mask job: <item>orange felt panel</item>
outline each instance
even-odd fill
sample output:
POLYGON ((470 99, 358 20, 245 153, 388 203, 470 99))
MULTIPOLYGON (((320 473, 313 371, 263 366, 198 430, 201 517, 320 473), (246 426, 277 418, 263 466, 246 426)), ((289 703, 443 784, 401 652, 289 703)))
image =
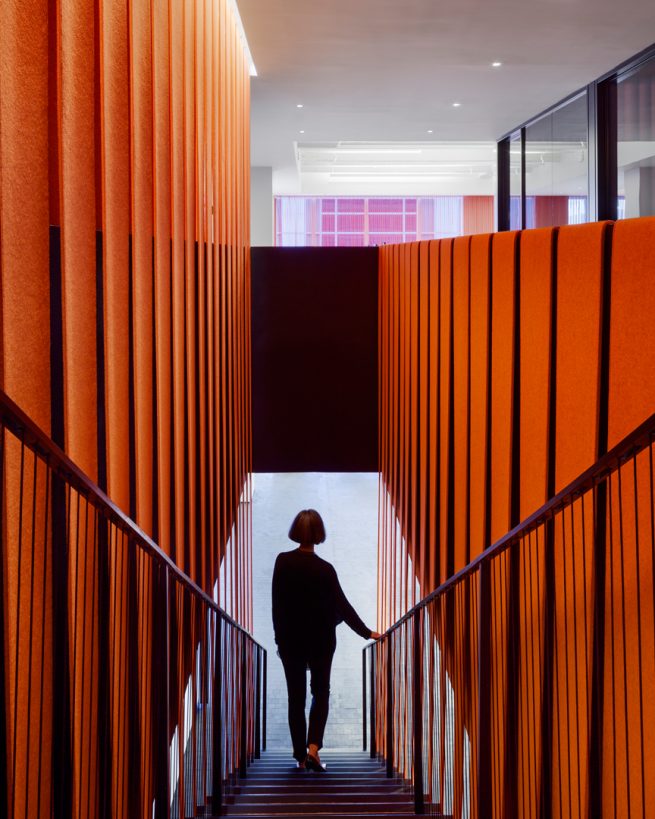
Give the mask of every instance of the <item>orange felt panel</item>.
POLYGON ((653 472, 653 449, 652 445, 625 465, 609 481, 607 522, 608 526, 605 601, 604 682, 606 689, 603 720, 603 751, 608 773, 603 778, 603 802, 619 814, 615 806, 629 804, 632 815, 652 815, 652 807, 655 803, 655 789, 650 769, 655 749, 655 737, 651 727, 655 718, 655 700, 652 695, 652 683, 655 667, 652 648, 654 639, 653 580, 653 520, 652 516, 653 472))
MULTIPOLYGON (((128 74, 128 21, 126 4, 102 3, 100 20, 101 54, 100 64, 101 84, 101 126, 104 340, 107 445, 107 493, 122 510, 130 511, 129 423, 131 409, 129 398, 129 300, 129 239, 131 226, 129 98, 125 85, 128 74)), ((127 688, 126 658, 120 648, 112 656, 110 664, 111 685, 110 690, 112 757, 112 789, 117 817, 127 817, 128 777, 128 761, 121 740, 126 734, 125 692, 127 688)), ((120 592, 127 587, 127 564, 113 554, 110 564, 110 633, 121 648, 126 642, 121 637, 127 628, 124 598, 120 592)))
POLYGON ((171 343, 171 169, 170 98, 169 9, 167 4, 152 4, 153 40, 153 89, 154 153, 153 164, 155 256, 154 260, 155 310, 155 339, 157 404, 158 520, 159 545, 169 554, 171 546, 171 514, 170 505, 172 476, 171 443, 172 398, 171 365, 172 350, 171 343))
POLYGON ((601 328, 601 306, 604 251, 608 222, 559 228, 557 260, 556 427, 555 456, 555 493, 563 488, 595 461, 598 449, 598 428, 601 328))
POLYGON ((519 411, 520 425, 519 464, 520 484, 519 519, 525 519, 547 500, 548 466, 550 379, 551 363, 551 300, 554 232, 551 227, 538 230, 523 231, 520 241, 520 406, 519 411))
POLYGON ((42 0, 9 0, 0 6, 0 223, 2 227, 0 265, 2 292, 2 380, 4 391, 46 431, 50 430, 50 360, 48 124, 48 4, 42 0))
POLYGON ((487 511, 486 504, 486 467, 488 447, 487 433, 489 405, 488 395, 489 377, 489 318, 490 296, 489 288, 491 235, 472 236, 470 251, 470 454, 469 462, 470 478, 470 555, 473 559, 488 545, 485 541, 487 511))
POLYGON ((614 227, 612 244, 609 373, 608 448, 612 447, 655 411, 655 289, 652 285, 652 277, 655 264, 655 218, 643 218, 618 222, 614 227))
POLYGON ((129 510, 130 487, 129 482, 129 447, 125 445, 129 438, 129 293, 130 171, 129 99, 124 85, 128 72, 128 32, 127 9, 124 4, 105 4, 101 8, 101 50, 102 123, 103 264, 104 338, 107 442, 107 492, 112 499, 122 510, 129 510))
POLYGON ((449 536, 449 491, 451 463, 450 440, 452 433, 452 420, 450 408, 452 384, 451 369, 452 343, 452 271, 453 240, 444 238, 440 243, 440 269, 439 273, 440 293, 440 332, 439 341, 440 345, 439 364, 439 470, 440 492, 438 551, 438 581, 442 582, 449 574, 448 567, 450 555, 448 554, 449 536))
POLYGON ((61 47, 60 79, 61 97, 60 122, 60 193, 63 324, 65 437, 67 454, 95 481, 97 474, 96 309, 96 263, 95 166, 94 7, 83 0, 62 0, 60 5, 61 47))
POLYGON ((454 544, 454 570, 458 571, 468 563, 469 548, 468 531, 469 432, 470 414, 469 402, 470 380, 470 351, 469 344, 470 322, 470 275, 469 270, 470 248, 470 236, 454 239, 453 248, 453 415, 453 434, 454 526, 453 532, 454 544))
POLYGON ((182 564, 187 572, 194 580, 198 579, 196 516, 197 491, 196 484, 196 359, 195 353, 196 311, 196 217, 195 162, 196 156, 195 133, 195 3, 186 3, 183 10, 183 86, 184 90, 183 123, 184 188, 185 290, 186 393, 189 404, 186 420, 186 464, 185 479, 188 510, 187 528, 182 543, 185 553, 182 564))
POLYGON ((153 228, 152 153, 152 77, 150 4, 144 0, 130 0, 131 89, 132 224, 132 275, 134 362, 134 399, 136 454, 136 521, 150 535, 153 530, 153 484, 156 480, 153 470, 153 352, 153 296, 152 245, 153 228))
POLYGON ((555 631, 553 697, 552 707, 553 733, 552 764, 555 784, 553 804, 558 816, 578 816, 585 811, 589 795, 588 744, 580 739, 589 735, 589 716, 592 707, 593 631, 593 596, 589 591, 593 587, 594 545, 594 506, 592 497, 588 494, 554 518, 554 543, 553 552, 555 573, 554 626, 555 631))
MULTIPOLYGON (((48 433, 50 429, 50 329, 48 104, 48 4, 41 0, 11 1, 0 4, 0 292, 2 300, 0 318, 0 376, 2 389, 48 433)), ((50 805, 51 757, 42 759, 42 782, 29 772, 39 770, 39 737, 49 743, 52 729, 51 682, 52 677, 50 563, 46 572, 45 488, 42 475, 37 477, 40 492, 35 504, 27 487, 23 504, 23 527, 19 524, 21 455, 7 434, 3 457, 2 567, 4 648, 3 665, 5 703, 8 786, 16 817, 35 812, 38 799, 47 809, 50 805), (39 684, 30 694, 30 680, 44 681, 42 695, 39 684), (34 624, 31 606, 45 617, 34 624), (34 563, 20 556, 34 555, 34 563), (45 640, 43 660, 40 648, 45 640)), ((26 477, 34 474, 30 456, 25 461, 26 477)))
POLYGON ((175 546, 174 554, 178 565, 184 566, 184 545, 186 541, 185 510, 186 506, 185 457, 186 435, 184 410, 185 404, 185 253, 184 221, 185 195, 183 142, 184 118, 183 53, 183 7, 175 2, 170 7, 170 96, 171 133, 170 137, 171 159, 171 222, 172 226, 171 269, 172 330, 171 337, 173 362, 172 369, 174 460, 173 475, 175 491, 174 496, 175 530, 173 534, 175 546))
POLYGON ((518 234, 514 232, 505 232, 494 235, 492 242, 492 309, 491 360, 491 437, 490 445, 491 479, 490 539, 492 543, 510 529, 510 508, 512 484, 512 429, 513 417, 514 361, 516 249, 518 234))
MULTIPOLYGON (((93 480, 97 480, 96 300, 96 230, 95 153, 94 8, 79 0, 65 0, 60 7, 60 185, 61 246, 62 250, 62 293, 65 437, 68 454, 93 480)), ((71 496, 70 505, 71 521, 80 516, 76 548, 69 550, 69 605, 75 638, 69 642, 69 668, 72 704, 72 779, 75 798, 74 815, 80 817, 97 810, 98 788, 95 766, 89 764, 98 752, 98 715, 91 706, 97 696, 99 658, 91 638, 99 630, 98 613, 93 604, 98 595, 95 563, 85 558, 93 552, 96 534, 90 526, 85 502, 71 496)))
POLYGON ((410 393, 408 495, 408 514, 407 529, 408 549, 412 562, 412 573, 408 580, 411 590, 412 605, 416 603, 416 586, 415 579, 418 575, 418 521, 419 487, 417 477, 419 466, 419 443, 418 439, 419 421, 419 410, 418 403, 420 386, 419 381, 419 301, 419 246, 416 242, 408 245, 409 264, 411 277, 410 282, 409 326, 411 334, 410 339, 410 363, 408 389, 410 393))

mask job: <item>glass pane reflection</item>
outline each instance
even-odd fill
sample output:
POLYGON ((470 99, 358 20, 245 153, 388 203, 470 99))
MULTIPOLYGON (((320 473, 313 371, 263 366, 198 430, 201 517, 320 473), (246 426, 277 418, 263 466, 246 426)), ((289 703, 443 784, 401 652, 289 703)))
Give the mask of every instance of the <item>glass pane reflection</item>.
POLYGON ((587 96, 585 92, 526 128, 526 228, 583 223, 589 220, 588 195, 588 133, 587 96))
POLYGON ((617 134, 618 138, 617 155, 618 173, 617 177, 618 207, 618 218, 626 218, 655 215, 655 60, 651 60, 626 78, 619 78, 617 84, 617 134))
POLYGON ((518 131, 511 135, 509 145, 510 191, 510 213, 509 226, 510 230, 522 229, 521 206, 522 185, 521 168, 521 132, 518 131))

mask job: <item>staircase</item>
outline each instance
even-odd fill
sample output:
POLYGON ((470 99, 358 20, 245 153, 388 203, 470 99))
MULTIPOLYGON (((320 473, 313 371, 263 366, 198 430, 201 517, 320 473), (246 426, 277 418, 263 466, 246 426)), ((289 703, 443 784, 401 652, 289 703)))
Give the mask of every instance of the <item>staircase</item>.
POLYGON ((249 767, 247 778, 238 781, 224 809, 224 814, 242 819, 270 817, 300 819, 317 816, 343 818, 366 816, 393 817, 415 815, 412 791, 399 780, 387 778, 385 766, 362 751, 321 751, 321 761, 327 764, 327 772, 321 773, 297 770, 289 752, 267 751, 249 767))

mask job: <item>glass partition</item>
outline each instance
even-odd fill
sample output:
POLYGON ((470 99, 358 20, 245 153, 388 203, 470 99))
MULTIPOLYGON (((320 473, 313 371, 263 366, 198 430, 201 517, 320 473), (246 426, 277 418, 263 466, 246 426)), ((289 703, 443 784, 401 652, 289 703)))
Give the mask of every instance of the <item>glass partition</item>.
POLYGON ((510 206, 509 229, 512 230, 521 229, 523 226, 521 198, 522 200, 522 158, 521 131, 519 130, 510 136, 509 147, 509 182, 510 206))
POLYGON ((588 126, 587 95, 586 91, 525 128, 526 139, 525 150, 526 228, 533 228, 582 223, 589 220, 588 196, 589 192, 588 165, 588 126))
POLYGON ((617 78, 617 168, 618 218, 626 218, 655 215, 655 60, 651 60, 633 71, 617 78))

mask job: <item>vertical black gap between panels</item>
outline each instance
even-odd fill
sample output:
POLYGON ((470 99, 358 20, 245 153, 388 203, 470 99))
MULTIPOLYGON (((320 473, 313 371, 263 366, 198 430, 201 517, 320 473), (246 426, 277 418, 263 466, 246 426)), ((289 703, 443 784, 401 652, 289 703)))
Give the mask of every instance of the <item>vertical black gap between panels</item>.
POLYGON ((151 247, 151 259, 152 263, 151 280, 153 297, 152 304, 152 320, 151 324, 152 352, 151 368, 152 374, 152 448, 153 456, 152 489, 153 494, 152 509, 152 535, 154 542, 159 545, 160 539, 159 514, 159 447, 158 424, 159 404, 158 391, 156 315, 157 303, 157 297, 155 262, 155 238, 153 235, 151 247))
POLYGON ((492 329, 493 307, 493 276, 492 272, 493 258, 493 239, 489 237, 488 246, 487 287, 487 318, 486 363, 486 401, 485 424, 485 467, 484 485, 485 489, 484 510, 484 535, 483 550, 490 546, 491 533, 491 445, 492 425, 491 421, 492 393, 492 329))
MULTIPOLYGON (((5 673, 0 673, 0 715, 0 810, 6 817, 11 814, 8 798, 7 737, 6 704, 5 673)), ((5 526, 0 526, 0 654, 3 658, 7 656, 5 648, 4 583, 4 569, 6 558, 6 530, 5 526)), ((4 501, 5 497, 5 436, 8 434, 4 426, 0 430, 0 521, 5 519, 4 501)))
MULTIPOLYGON (((450 245, 448 274, 450 283, 449 294, 449 346, 448 357, 449 379, 448 412, 448 454, 447 473, 448 477, 447 496, 447 511, 446 576, 444 580, 454 575, 455 558, 454 551, 455 547, 454 536, 455 521, 454 494, 455 479, 454 472, 454 449, 455 445, 454 438, 454 241, 450 240, 450 245)), ((447 595, 447 605, 452 599, 454 595, 447 595)), ((454 625, 454 617, 449 617, 448 622, 454 625)))
MULTIPOLYGON (((98 688, 98 801, 101 819, 111 816, 111 753, 109 663, 110 592, 109 569, 109 522, 100 515, 98 521, 98 621, 99 625, 98 640, 99 673, 98 688)), ((103 491, 107 491, 107 477, 105 355, 103 241, 102 231, 96 231, 96 331, 98 474, 99 486, 103 491)))
MULTIPOLYGON (((507 698, 505 760, 505 774, 506 780, 504 810, 504 815, 510 817, 518 815, 518 742, 520 675, 520 560, 521 542, 517 541, 510 546, 508 558, 509 570, 507 612, 507 698)), ((518 524, 520 516, 520 437, 521 414, 520 410, 521 384, 521 322, 521 233, 514 239, 514 318, 511 429, 510 530, 518 524)))
POLYGON ((200 295, 200 250, 199 241, 195 239, 194 248, 194 277, 195 287, 193 313, 195 317, 194 328, 194 352, 195 382, 194 408, 195 422, 195 480, 194 519, 196 551, 196 576, 192 579, 205 589, 205 579, 202 575, 203 557, 203 548, 201 508, 201 446, 204 442, 200 441, 201 425, 200 411, 201 397, 201 379, 199 370, 200 360, 200 317, 199 313, 200 295))
POLYGON ((50 300, 50 360, 51 382, 51 427, 52 439, 63 450, 65 446, 64 398, 63 349, 63 313, 61 255, 61 228, 57 226, 50 226, 49 233, 50 300))
POLYGON ((136 443, 135 414, 134 345, 134 291, 133 250, 133 240, 131 234, 128 241, 128 372, 128 423, 129 445, 129 514, 132 520, 136 520, 136 443))
POLYGON ((184 459, 184 525, 183 530, 186 537, 186 543, 177 545, 184 550, 182 565, 183 571, 190 576, 190 555, 189 540, 190 520, 189 459, 189 378, 187 356, 188 341, 187 336, 187 304, 190 297, 188 292, 187 249, 187 241, 185 237, 184 242, 184 289, 183 330, 182 334, 184 351, 183 360, 184 412, 183 439, 184 459))
MULTIPOLYGON (((55 664, 53 666, 53 727, 52 760, 53 784, 53 812, 55 817, 68 817, 72 809, 72 770, 70 724, 70 683, 68 663, 55 664)), ((68 582, 68 550, 66 532, 66 508, 65 487, 62 481, 53 473, 52 486, 52 507, 51 536, 52 540, 53 648, 53 657, 68 657, 68 596, 66 591, 68 582)), ((63 362, 62 286, 61 269, 61 229, 57 226, 50 226, 49 246, 50 278, 50 327, 51 343, 50 356, 51 378, 51 428, 53 441, 64 448, 63 362)))
POLYGON ((170 423, 170 434, 169 445, 170 453, 169 510, 170 518, 169 522, 170 534, 169 546, 171 559, 177 564, 178 560, 176 534, 176 472, 175 449, 175 376, 175 352, 173 340, 174 336, 174 307, 173 270, 173 242, 171 237, 169 241, 169 284, 171 296, 169 303, 170 307, 169 311, 170 341, 169 347, 170 353, 169 361, 170 381, 170 403, 171 411, 169 415, 170 423))
POLYGON ((153 688, 152 705, 153 744, 152 753, 155 764, 154 790, 155 800, 154 819, 167 819, 168 811, 169 778, 168 773, 169 744, 168 737, 168 704, 166 695, 169 666, 167 654, 167 634, 168 620, 166 567, 152 560, 153 580, 153 592, 151 596, 153 633, 151 644, 151 658, 154 684, 153 688))
POLYGON ((139 703, 139 646, 138 642, 139 632, 137 550, 136 544, 129 539, 127 543, 127 561, 128 565, 127 590, 127 679, 128 745, 128 812, 130 816, 137 816, 140 812, 141 788, 141 745, 139 703))
MULTIPOLYGON (((593 648, 589 759, 589 819, 602 814, 603 806, 602 792, 603 788, 604 680, 606 569, 608 488, 606 480, 600 482, 596 490, 596 501, 594 509, 593 604, 593 648)), ((600 352, 598 398, 598 434, 596 459, 607 453, 608 439, 609 385, 609 353, 611 306, 611 262, 612 226, 608 225, 605 230, 604 237, 601 303, 600 352)))
POLYGON ((104 314, 104 280, 103 257, 103 236, 101 231, 96 231, 96 350, 97 372, 97 425, 98 447, 98 485, 103 491, 107 492, 107 444, 106 421, 105 349, 104 314))
POLYGON ((498 141, 497 149, 497 231, 503 231, 509 230, 510 222, 510 137, 498 141))
MULTIPOLYGON (((209 315, 213 315, 210 300, 208 269, 208 261, 211 247, 206 239, 204 245, 205 259, 204 266, 205 274, 204 278, 205 286, 205 333, 203 341, 205 352, 205 406, 206 410, 205 437, 204 445, 206 450, 204 475, 205 485, 205 496, 204 547, 207 558, 206 583, 204 587, 206 592, 211 595, 214 582, 212 571, 214 556, 214 543, 210 541, 211 533, 211 515, 213 515, 213 509, 210 478, 213 453, 209 451, 209 441, 214 445, 215 437, 209 433, 213 426, 213 418, 209 415, 210 399, 210 373, 213 363, 210 357, 209 340, 213 327, 209 315)), ((210 296, 213 298, 213 288, 210 296)))
MULTIPOLYGON (((467 287, 467 358, 466 393, 467 397, 466 436, 467 445, 466 462, 466 486, 465 507, 466 511, 465 530, 465 566, 471 561, 470 526, 471 471, 470 467, 471 459, 471 248, 472 240, 469 236, 468 244, 467 287)), ((467 595, 470 590, 470 584, 466 583, 467 595)))

